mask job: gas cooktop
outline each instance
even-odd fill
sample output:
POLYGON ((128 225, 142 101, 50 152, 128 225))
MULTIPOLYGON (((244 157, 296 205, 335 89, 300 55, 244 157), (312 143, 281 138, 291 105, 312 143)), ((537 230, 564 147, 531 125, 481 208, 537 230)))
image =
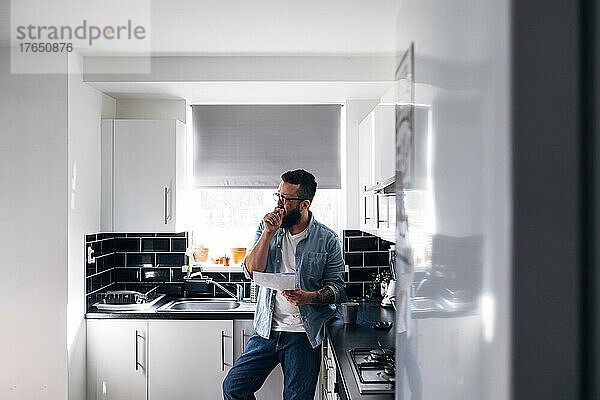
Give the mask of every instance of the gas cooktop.
POLYGON ((354 376, 361 394, 370 393, 394 393, 395 389, 395 351, 393 348, 385 349, 380 346, 377 348, 357 348, 346 351, 351 364, 354 376))

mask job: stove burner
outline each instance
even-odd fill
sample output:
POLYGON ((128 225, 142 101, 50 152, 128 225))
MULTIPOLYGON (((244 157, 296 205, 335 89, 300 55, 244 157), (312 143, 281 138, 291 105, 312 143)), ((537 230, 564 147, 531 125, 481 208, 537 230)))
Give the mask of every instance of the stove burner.
POLYGON ((348 351, 347 353, 350 360, 354 376, 358 385, 361 394, 370 393, 394 393, 395 379, 394 349, 385 349, 379 344, 379 349, 365 348, 356 348, 348 351))
POLYGON ((360 367, 375 367, 379 366, 382 367, 386 362, 385 358, 379 359, 375 359, 370 355, 369 355, 362 358, 361 362, 356 363, 360 367))
POLYGON ((390 382, 395 382, 395 376, 393 375, 389 375, 384 372, 379 371, 377 374, 379 376, 383 379, 390 382))
POLYGON ((387 376, 395 376, 395 369, 394 365, 390 364, 386 364, 385 366, 384 364, 384 371, 387 376))
POLYGON ((394 355, 394 351, 391 349, 374 349, 370 350, 370 356, 375 359, 377 360, 381 360, 385 359, 394 355))

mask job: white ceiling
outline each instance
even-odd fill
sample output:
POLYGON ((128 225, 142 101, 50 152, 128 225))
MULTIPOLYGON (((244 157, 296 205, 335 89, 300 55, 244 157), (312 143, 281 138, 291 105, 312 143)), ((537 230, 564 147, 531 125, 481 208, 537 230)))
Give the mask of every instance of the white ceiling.
MULTIPOLYGON (((147 0, 150 5, 150 25, 151 51, 154 55, 261 54, 342 55, 389 54, 394 52, 394 31, 399 0, 209 0, 147 0)), ((57 0, 50 3, 45 0, 18 0, 19 7, 13 10, 23 21, 56 19, 58 24, 62 21, 80 21, 84 18, 110 21, 111 15, 122 16, 132 12, 127 3, 122 3, 118 8, 110 6, 101 7, 101 3, 73 0, 57 0), (69 1, 75 1, 74 5, 68 6, 69 1)), ((0 45, 7 45, 9 41, 9 0, 0 0, 0 21, 2 25, 0 32, 0 45)), ((111 50, 109 41, 104 48, 101 43, 95 44, 93 49, 82 51, 85 55, 105 55, 111 50)), ((147 10, 141 9, 139 15, 146 14, 147 10)))
POLYGON ((152 1, 152 51, 158 53, 203 53, 222 54, 226 53, 279 54, 355 54, 393 53, 397 0, 304 0, 300 1, 278 0, 226 0, 214 1, 180 0, 176 1, 152 1))
POLYGON ((157 99, 185 99, 194 104, 207 103, 213 104, 224 103, 248 103, 252 104, 261 103, 342 103, 347 99, 378 99, 392 86, 392 82, 177 82, 173 83, 155 82, 87 82, 92 86, 105 93, 115 98, 123 99, 132 98, 157 99))
MULTIPOLYGON (((150 21, 151 55, 180 55, 232 55, 357 56, 394 55, 396 16, 400 1, 395 0, 189 0, 147 0, 150 5, 150 21)), ((267 103, 274 102, 341 102, 348 98, 361 99, 378 98, 390 86, 390 82, 271 82, 267 79, 261 82, 87 82, 100 90, 116 98, 184 98, 194 103, 211 102, 267 103)), ((20 2, 17 16, 28 21, 29 9, 33 19, 67 21, 69 25, 86 17, 108 22, 112 15, 124 16, 131 12, 134 3, 122 3, 118 8, 106 4, 76 0, 56 0, 49 4, 46 0, 12 0, 20 2)), ((10 45, 10 0, 0 0, 0 46, 10 45)), ((92 49, 80 49, 83 56, 99 56, 112 55, 125 56, 138 55, 133 51, 115 53, 109 43, 99 43, 92 49)), ((139 15, 146 14, 145 10, 140 10, 139 15)))

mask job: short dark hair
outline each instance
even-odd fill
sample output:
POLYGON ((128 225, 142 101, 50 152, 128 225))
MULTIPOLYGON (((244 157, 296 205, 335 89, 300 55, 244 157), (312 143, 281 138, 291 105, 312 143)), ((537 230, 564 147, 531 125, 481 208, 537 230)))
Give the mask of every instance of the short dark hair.
POLYGON ((309 200, 311 204, 316 192, 317 183, 313 174, 302 169, 297 169, 295 170, 287 171, 281 175, 282 181, 292 184, 298 184, 300 185, 297 191, 297 195, 299 198, 309 200))

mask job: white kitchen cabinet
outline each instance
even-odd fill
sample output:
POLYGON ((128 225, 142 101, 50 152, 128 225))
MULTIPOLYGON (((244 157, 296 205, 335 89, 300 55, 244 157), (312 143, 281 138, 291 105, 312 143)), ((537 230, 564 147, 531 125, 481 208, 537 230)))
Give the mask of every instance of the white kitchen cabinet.
MULTIPOLYGON (((263 385, 255 394, 256 400, 265 400, 278 399, 282 398, 283 388, 283 372, 280 364, 279 363, 267 378, 263 385)), ((249 339, 254 332, 253 324, 253 320, 234 320, 234 359, 237 360, 242 353, 249 339)))
POLYGON ((373 185, 373 164, 372 160, 373 130, 373 115, 371 112, 359 125, 359 176, 360 204, 360 229, 366 230, 374 227, 376 223, 375 208, 376 205, 372 196, 365 195, 364 191, 373 185))
POLYGON ((373 164, 372 168, 373 172, 373 180, 372 184, 376 185, 385 181, 390 178, 395 176, 395 105, 391 104, 379 104, 373 111, 373 164))
POLYGON ((332 344, 328 338, 325 338, 322 348, 322 352, 320 377, 318 386, 320 390, 320 400, 336 400, 340 398, 338 391, 339 389, 336 384, 337 380, 337 369, 334 357, 332 344))
POLYGON ((184 208, 182 194, 186 186, 185 147, 185 125, 177 120, 102 120, 102 231, 125 231, 176 232, 185 230, 182 213, 184 208))
POLYGON ((359 168, 359 183, 361 191, 372 186, 373 177, 372 170, 372 156, 373 134, 373 113, 371 113, 361 121, 359 125, 359 162, 358 160, 359 168))
POLYGON ((364 191, 395 177, 395 106, 391 104, 379 104, 359 125, 359 187, 361 192, 360 207, 360 229, 380 236, 379 232, 388 240, 394 240, 394 227, 391 218, 395 216, 395 210, 391 212, 391 207, 395 207, 395 201, 388 196, 379 196, 371 192, 364 191))
POLYGON ((212 400, 222 398, 222 383, 234 360, 233 349, 233 320, 150 320, 149 324, 148 373, 148 400, 212 400))
POLYGON ((148 322, 144 320, 87 320, 87 400, 147 400, 147 334, 148 322))

